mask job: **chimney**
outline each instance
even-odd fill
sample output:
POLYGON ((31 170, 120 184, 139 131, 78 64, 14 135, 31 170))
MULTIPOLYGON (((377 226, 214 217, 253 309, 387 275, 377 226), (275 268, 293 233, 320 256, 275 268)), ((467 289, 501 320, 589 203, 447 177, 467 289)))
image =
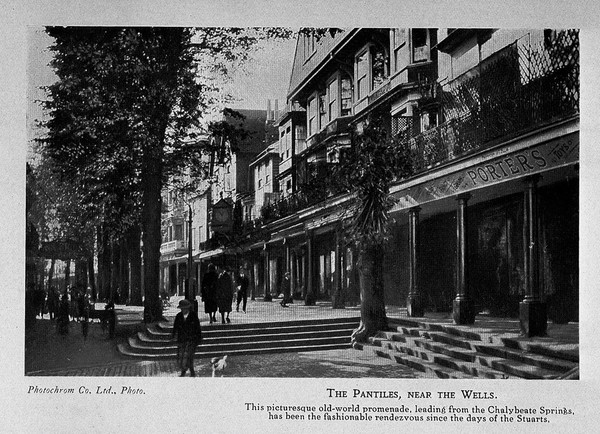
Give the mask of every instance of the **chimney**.
POLYGON ((269 98, 267 101, 267 109, 266 120, 267 122, 271 120, 271 101, 269 98))
POLYGON ((275 99, 274 108, 274 120, 277 120, 279 118, 278 103, 278 99, 275 99))

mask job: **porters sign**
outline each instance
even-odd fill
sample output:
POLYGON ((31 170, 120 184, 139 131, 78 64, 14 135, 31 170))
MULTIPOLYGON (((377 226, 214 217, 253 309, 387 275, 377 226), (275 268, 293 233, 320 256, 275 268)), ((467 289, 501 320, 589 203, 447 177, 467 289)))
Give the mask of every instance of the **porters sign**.
POLYGON ((513 179, 576 163, 579 159, 579 133, 575 133, 526 149, 508 153, 503 149, 493 152, 486 161, 480 162, 460 171, 451 174, 398 192, 396 196, 400 201, 393 210, 402 209, 466 192, 475 189, 504 182, 513 179))

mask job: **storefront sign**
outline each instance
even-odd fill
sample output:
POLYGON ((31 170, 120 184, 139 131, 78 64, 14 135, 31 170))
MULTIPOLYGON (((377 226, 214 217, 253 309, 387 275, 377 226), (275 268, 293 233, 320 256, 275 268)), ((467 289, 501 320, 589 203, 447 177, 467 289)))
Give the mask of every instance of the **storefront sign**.
POLYGON ((510 153, 506 153, 501 150, 495 152, 495 157, 439 179, 433 180, 403 191, 395 209, 401 209, 459 194, 475 189, 504 182, 513 179, 545 171, 577 162, 579 158, 579 136, 577 132, 531 148, 510 153))

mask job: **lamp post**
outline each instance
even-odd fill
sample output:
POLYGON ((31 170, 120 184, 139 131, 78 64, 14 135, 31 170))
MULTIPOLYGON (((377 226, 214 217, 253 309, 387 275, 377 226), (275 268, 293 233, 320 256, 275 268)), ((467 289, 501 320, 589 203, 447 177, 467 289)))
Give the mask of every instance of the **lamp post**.
POLYGON ((193 310, 197 312, 197 308, 196 297, 195 291, 192 285, 192 235, 192 210, 191 205, 192 204, 188 203, 188 249, 187 272, 187 285, 185 293, 185 299, 191 301, 193 306, 193 310))

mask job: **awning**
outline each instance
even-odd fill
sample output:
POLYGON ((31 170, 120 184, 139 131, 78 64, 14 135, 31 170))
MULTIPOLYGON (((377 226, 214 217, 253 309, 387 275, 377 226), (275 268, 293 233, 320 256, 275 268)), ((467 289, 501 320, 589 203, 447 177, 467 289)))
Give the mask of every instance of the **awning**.
POLYGON ((224 249, 220 248, 216 249, 200 253, 198 256, 200 260, 210 258, 224 253, 224 249))

